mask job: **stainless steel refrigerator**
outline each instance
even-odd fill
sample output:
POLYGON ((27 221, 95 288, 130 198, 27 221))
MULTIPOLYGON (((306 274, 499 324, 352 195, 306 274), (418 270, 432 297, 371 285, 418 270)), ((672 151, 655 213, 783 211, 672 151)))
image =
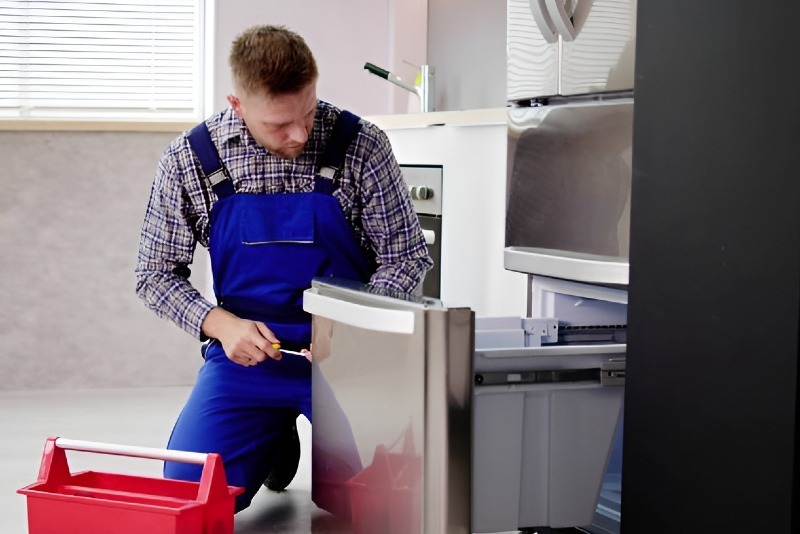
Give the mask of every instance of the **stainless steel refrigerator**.
POLYGON ((508 140, 506 238, 505 266, 512 270, 592 283, 626 285, 629 231, 636 0, 508 0, 508 140))
MULTIPOLYGON (((508 0, 507 49, 508 140, 505 268, 528 274, 528 316, 558 318, 559 335, 576 351, 613 352, 613 360, 624 361, 626 338, 633 110, 634 58, 636 35, 636 0, 508 0)), ((594 513, 567 513, 551 507, 559 492, 551 487, 541 506, 552 510, 530 520, 547 521, 543 526, 574 526, 601 533, 619 532, 621 488, 621 389, 614 393, 620 416, 608 416, 606 426, 592 431, 597 438, 596 449, 604 453, 603 476, 588 481, 587 497, 595 493, 594 513)), ((597 405, 601 393, 583 402, 587 408, 597 405)), ((521 484, 519 494, 522 500, 531 482, 521 484)), ((577 417, 583 409, 577 403, 571 409, 577 417)), ((624 380, 624 364, 618 376, 624 380)), ((527 520, 521 510, 519 522, 527 520)), ((611 402, 607 410, 617 409, 611 402)), ((536 525, 518 524, 522 528, 536 525)))

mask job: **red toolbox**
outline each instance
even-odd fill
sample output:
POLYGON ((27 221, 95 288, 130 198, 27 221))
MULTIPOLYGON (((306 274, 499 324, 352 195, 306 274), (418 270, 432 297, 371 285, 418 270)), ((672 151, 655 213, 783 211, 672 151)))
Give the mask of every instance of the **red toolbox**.
POLYGON ((221 458, 218 454, 208 454, 108 444, 51 437, 46 442, 37 481, 19 490, 27 499, 29 534, 202 534, 233 534, 234 498, 244 489, 227 485, 221 458), (193 482, 91 471, 70 473, 65 450, 71 450, 199 464, 203 465, 200 482, 193 482))

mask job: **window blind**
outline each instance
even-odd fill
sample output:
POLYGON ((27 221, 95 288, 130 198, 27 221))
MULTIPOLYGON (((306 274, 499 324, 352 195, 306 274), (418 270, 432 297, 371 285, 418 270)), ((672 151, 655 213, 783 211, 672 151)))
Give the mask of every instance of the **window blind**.
POLYGON ((0 117, 186 120, 200 118, 202 101, 202 0, 148 0, 136 2, 117 0, 82 1, 60 0, 40 1, 0 0, 0 117))

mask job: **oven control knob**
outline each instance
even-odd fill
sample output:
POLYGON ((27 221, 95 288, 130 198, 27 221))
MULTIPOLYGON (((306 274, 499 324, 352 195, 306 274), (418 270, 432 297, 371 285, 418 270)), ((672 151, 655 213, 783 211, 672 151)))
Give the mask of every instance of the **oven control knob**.
POLYGON ((433 194, 432 190, 425 186, 410 186, 409 189, 410 195, 413 200, 426 200, 432 198, 433 194))

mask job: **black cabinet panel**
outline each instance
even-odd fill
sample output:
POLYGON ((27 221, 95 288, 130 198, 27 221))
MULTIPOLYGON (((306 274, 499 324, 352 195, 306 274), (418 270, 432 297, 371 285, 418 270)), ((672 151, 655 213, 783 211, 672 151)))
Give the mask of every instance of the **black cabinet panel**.
POLYGON ((800 103, 791 75, 800 61, 800 42, 783 24, 800 18, 800 5, 790 0, 733 0, 649 2, 639 1, 632 180, 629 325, 622 497, 622 533, 792 532, 796 451, 800 269, 800 103))

